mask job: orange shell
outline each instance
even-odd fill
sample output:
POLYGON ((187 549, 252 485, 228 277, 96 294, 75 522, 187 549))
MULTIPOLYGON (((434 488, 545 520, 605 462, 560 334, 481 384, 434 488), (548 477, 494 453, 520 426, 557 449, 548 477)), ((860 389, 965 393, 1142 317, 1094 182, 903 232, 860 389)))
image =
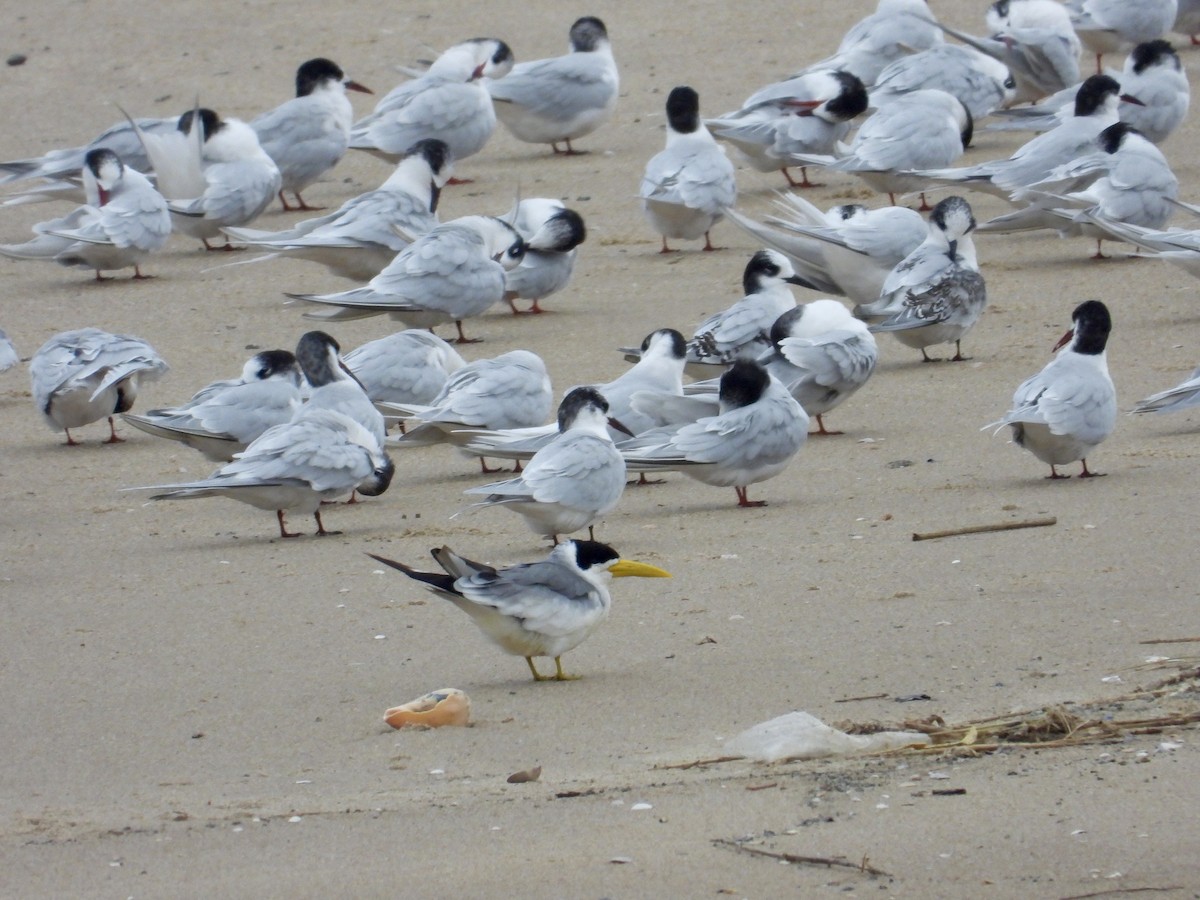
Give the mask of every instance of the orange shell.
POLYGON ((400 728, 406 725, 422 725, 430 727, 451 726, 463 726, 468 724, 470 716, 470 701, 468 696, 459 689, 447 688, 430 692, 421 697, 399 706, 387 710, 383 719, 393 728, 400 728))

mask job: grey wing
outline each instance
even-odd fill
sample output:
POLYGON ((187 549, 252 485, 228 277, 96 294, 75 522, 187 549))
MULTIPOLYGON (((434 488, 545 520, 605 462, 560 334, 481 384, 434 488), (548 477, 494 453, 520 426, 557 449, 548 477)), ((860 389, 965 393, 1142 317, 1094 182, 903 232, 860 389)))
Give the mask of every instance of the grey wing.
POLYGON ((626 475, 624 462, 611 441, 591 435, 567 432, 531 457, 522 477, 535 501, 551 502, 584 509, 609 509, 623 491, 626 475))
POLYGON ((267 428, 290 421, 301 406, 299 392, 292 386, 276 380, 246 382, 230 388, 193 408, 191 416, 207 431, 229 435, 244 443, 250 442, 261 435, 267 428))
MULTIPOLYGON (((790 363, 806 373, 805 380, 822 389, 844 390, 857 387, 866 382, 875 369, 878 354, 875 339, 869 334, 837 330, 812 339, 798 338, 786 338, 779 343, 780 354, 790 363)), ((794 397, 797 392, 789 385, 794 397)))
POLYGON ((269 483, 292 480, 308 484, 316 491, 349 491, 361 481, 371 475, 373 466, 369 452, 362 446, 349 440, 346 432, 318 413, 267 430, 232 462, 222 468, 218 474, 225 481, 235 483, 269 483))
POLYGON ((768 306, 752 297, 747 299, 710 318, 697 327, 695 338, 688 345, 689 357, 695 356, 699 358, 730 355, 767 333, 780 313, 774 306, 768 306))
POLYGON ((576 631, 582 622, 603 608, 602 600, 592 585, 579 576, 552 562, 539 562, 504 569, 494 574, 482 573, 456 580, 455 587, 469 600, 492 608, 503 614, 520 619, 525 630, 553 636, 568 635, 576 631))
POLYGON ((1116 410, 1115 394, 1111 381, 1089 377, 1091 372, 1059 374, 1040 396, 1039 404, 1043 417, 1054 434, 1072 434, 1084 442, 1099 442, 1110 433, 1115 422, 1116 410))
POLYGON ((555 121, 569 121, 582 110, 604 107, 609 101, 616 86, 606 63, 595 55, 587 53, 572 53, 564 56, 516 65, 505 77, 487 83, 488 91, 495 100, 510 101, 555 121))
POLYGON ((1136 413, 1161 412, 1173 412, 1194 407, 1200 404, 1200 368, 1198 368, 1182 383, 1172 388, 1152 395, 1138 402, 1132 411, 1136 413))
POLYGON ((164 246, 171 233, 171 223, 165 199, 146 181, 139 185, 134 185, 122 195, 120 203, 110 203, 101 208, 101 225, 109 241, 117 247, 135 247, 141 250, 155 250, 164 246))
POLYGON ((808 417, 798 403, 779 385, 773 385, 775 396, 766 396, 757 403, 681 428, 674 439, 675 446, 690 462, 718 464, 726 468, 746 468, 785 460, 794 454, 807 437, 808 417))
POLYGON ((870 326, 873 331, 898 331, 945 323, 968 327, 979 318, 986 303, 986 288, 982 276, 977 272, 956 266, 945 277, 931 283, 920 294, 914 289, 906 295, 901 310, 883 321, 870 326))
POLYGON ((852 157, 833 166, 848 170, 886 171, 935 167, 948 165, 962 155, 963 147, 958 124, 948 110, 927 105, 909 104, 898 101, 878 111, 864 123, 851 147, 852 157))
POLYGON ((503 294, 504 273, 501 266, 485 256, 482 239, 468 228, 448 228, 436 230, 407 248, 371 282, 371 286, 382 292, 398 295, 416 307, 447 312, 465 297, 479 296, 485 292, 499 300, 503 294))
POLYGON ((280 188, 281 178, 278 168, 259 161, 249 160, 234 162, 212 164, 206 171, 207 186, 202 199, 205 218, 234 223, 245 222, 255 217, 268 205, 280 188))

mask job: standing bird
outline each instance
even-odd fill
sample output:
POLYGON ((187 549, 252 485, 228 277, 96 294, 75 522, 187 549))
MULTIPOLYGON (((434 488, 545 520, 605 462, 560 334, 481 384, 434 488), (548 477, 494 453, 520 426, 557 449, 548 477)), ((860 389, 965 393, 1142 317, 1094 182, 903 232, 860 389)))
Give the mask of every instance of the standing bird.
POLYGON ((352 125, 349 145, 394 164, 418 141, 429 138, 441 140, 446 144, 454 160, 460 161, 480 151, 495 129, 496 117, 492 101, 482 79, 501 79, 513 68, 514 60, 511 50, 504 41, 488 38, 476 38, 456 45, 444 51, 422 75, 399 85, 381 99, 372 113, 352 125))
POLYGON ((849 132, 851 121, 867 110, 868 98, 866 89, 857 77, 845 71, 816 71, 797 76, 761 89, 747 99, 739 110, 706 121, 706 125, 717 139, 732 144, 753 168, 762 172, 781 171, 790 187, 817 187, 808 178, 803 167, 801 182, 794 181, 788 171, 792 155, 799 153, 832 154, 840 140, 849 132))
POLYGON ((364 287, 332 294, 287 294, 291 299, 335 307, 331 312, 305 314, 307 318, 341 321, 386 314, 411 326, 431 328, 446 321, 456 323, 459 344, 476 342, 465 337, 461 320, 481 314, 504 298, 506 270, 517 267, 525 253, 525 242, 511 225, 492 216, 465 216, 440 225, 413 242, 364 287))
POLYGON ((796 194, 782 194, 776 200, 783 215, 767 217, 761 224, 733 210, 729 211, 730 219, 764 244, 786 255, 806 286, 820 292, 838 294, 858 303, 869 303, 878 299, 883 283, 894 267, 925 240, 928 230, 925 219, 915 210, 897 206, 870 209, 860 204, 845 204, 832 207, 824 213, 796 194))
POLYGON ((104 443, 118 443, 124 441, 115 432, 113 416, 131 409, 143 381, 158 380, 168 369, 167 364, 149 344, 137 337, 115 334, 91 327, 56 334, 36 352, 29 363, 34 403, 52 429, 65 431, 68 445, 78 445, 69 431, 106 417, 110 426, 110 437, 104 443))
POLYGON ((518 64, 500 80, 486 80, 485 85, 493 101, 497 117, 518 140, 534 144, 550 144, 554 153, 576 154, 571 141, 592 133, 612 117, 618 98, 619 76, 604 23, 596 17, 586 15, 573 22, 569 32, 570 54, 518 64), (565 143, 565 150, 558 149, 559 142, 565 143))
MULTIPOLYGON (((960 157, 972 139, 973 121, 967 109, 959 99, 941 90, 927 89, 905 93, 879 109, 862 123, 850 146, 837 155, 794 154, 796 164, 818 165, 857 176, 874 189, 889 195, 889 200, 894 206, 896 193, 922 189, 922 183, 911 178, 910 171, 948 165, 960 157)), ((922 196, 922 209, 928 209, 922 196)))
POLYGON ((1127 0, 1072 0, 1067 4, 1073 26, 1085 47, 1095 55, 1097 73, 1102 73, 1102 55, 1123 51, 1139 43, 1160 38, 1172 29, 1178 9, 1177 0, 1138 0, 1134 3, 1127 0))
POLYGON ((534 454, 519 477, 466 490, 467 495, 481 495, 485 498, 467 509, 498 506, 510 509, 521 516, 531 530, 558 543, 559 537, 587 527, 592 539, 594 523, 616 507, 625 488, 626 466, 609 433, 608 425, 619 425, 610 418, 608 401, 593 387, 579 387, 568 393, 558 408, 559 435, 534 454))
POLYGON ((991 219, 979 228, 980 232, 1008 233, 1043 228, 1056 229, 1061 237, 1084 236, 1097 241, 1095 259, 1102 259, 1101 243, 1103 239, 1124 239, 1111 227, 1124 225, 1154 230, 1163 228, 1175 208, 1173 204, 1178 192, 1178 182, 1162 152, 1130 125, 1119 122, 1101 131, 1095 151, 1055 170, 1048 179, 1032 187, 1048 191, 1027 190, 1026 195, 1032 202, 1026 208, 991 219))
POLYGON ((512 655, 524 657, 535 681, 578 679, 563 672, 561 656, 578 646, 607 618, 612 605, 608 587, 612 577, 671 577, 667 571, 644 563, 622 559, 612 547, 595 541, 572 540, 558 544, 544 561, 498 569, 457 555, 448 546, 430 551, 445 573, 427 573, 372 553, 371 558, 400 571, 466 612, 488 639, 512 655), (554 677, 539 674, 533 657, 553 657, 556 669, 554 677))
POLYGON ((869 88, 874 85, 881 71, 889 64, 902 57, 943 43, 944 39, 925 0, 879 0, 876 12, 859 21, 847 31, 834 55, 807 67, 806 72, 822 69, 838 69, 851 72, 869 88))
POLYGON ((398 164, 395 170, 380 187, 353 198, 328 215, 303 221, 284 231, 270 232, 246 228, 224 228, 226 234, 257 249, 272 251, 254 262, 267 260, 279 256, 311 261, 324 265, 332 274, 363 283, 377 276, 409 243, 438 226, 437 207, 441 189, 450 177, 452 165, 447 146, 436 138, 418 141, 398 164))
POLYGON ((519 313, 515 303, 517 299, 531 300, 532 304, 525 312, 537 315, 545 311, 539 304, 542 299, 566 287, 573 273, 578 247, 586 238, 586 229, 582 216, 555 200, 542 198, 522 199, 506 217, 525 242, 525 254, 519 265, 505 271, 505 298, 515 315, 519 313))
POLYGON ((1055 467, 1079 460, 1082 467, 1080 478, 1102 475, 1088 470, 1086 456, 1112 433, 1116 423, 1117 405, 1115 389, 1106 363, 1106 345, 1112 326, 1109 310, 1101 301, 1090 300, 1078 305, 1072 314, 1073 325, 1054 346, 1058 354, 1041 372, 1022 383, 1014 394, 1012 409, 1000 420, 983 427, 997 431, 1005 425, 1011 425, 1014 442, 1051 467, 1050 479, 1066 478, 1055 467))
POLYGON ((299 512, 313 514, 319 536, 341 533, 325 530, 319 509, 322 503, 357 491, 372 497, 386 492, 394 474, 394 466, 373 435, 348 416, 328 408, 305 408, 292 421, 270 428, 231 461, 206 479, 194 482, 130 488, 125 490, 157 490, 150 500, 169 500, 224 496, 276 514, 281 538, 293 538, 299 535, 286 529, 285 512, 299 512))
MULTIPOLYGON (((618 447, 630 472, 678 471, 707 485, 735 488, 739 507, 765 507, 766 500, 749 501, 747 487, 780 474, 807 439, 809 416, 781 383, 771 377, 759 363, 739 359, 720 378, 717 412, 694 421, 652 429, 622 443, 618 447)), ((698 404, 690 398, 676 398, 647 392, 633 396, 633 409, 656 416, 679 408, 689 414, 698 404)))
POLYGON ((372 94, 371 90, 348 78, 338 65, 326 58, 314 58, 303 63, 296 72, 296 97, 250 121, 264 152, 279 166, 281 185, 278 195, 284 211, 321 209, 307 205, 300 193, 338 163, 348 148, 353 112, 346 90, 372 94), (296 207, 288 204, 283 191, 292 191, 297 202, 296 207))
POLYGON ((789 260, 777 250, 765 249, 756 252, 747 263, 743 273, 744 297, 728 308, 712 315, 698 325, 691 340, 687 342, 687 372, 694 377, 710 377, 714 366, 725 367, 739 357, 756 357, 769 347, 769 332, 772 325, 784 312, 795 307, 796 301, 788 285, 805 283, 795 273, 789 260))
POLYGON ((122 413, 123 420, 139 429, 155 436, 177 441, 195 449, 213 462, 229 462, 270 427, 290 421, 301 408, 301 383, 303 375, 294 355, 285 349, 259 352, 245 364, 240 378, 216 381, 201 389, 187 402, 177 407, 153 409, 141 415, 122 413))
MULTIPOLYGON (((458 434, 461 430, 482 428, 492 430, 541 426, 549 416, 553 401, 551 381, 542 358, 529 351, 517 349, 490 359, 477 360, 462 367, 447 379, 440 392, 425 405, 409 403, 380 403, 387 416, 413 417, 418 422, 395 442, 396 446, 412 447, 441 443, 462 444, 467 438, 458 434)), ((481 469, 485 474, 497 471, 488 467, 480 456, 481 469)))
POLYGON ((925 348, 940 343, 955 342, 956 353, 952 361, 966 360, 961 351, 961 340, 980 318, 987 304, 986 287, 978 267, 974 245, 970 235, 977 225, 970 207, 962 197, 952 196, 941 200, 930 215, 927 240, 892 270, 876 303, 855 306, 854 315, 872 323, 869 330, 891 332, 904 345, 922 350, 923 361, 932 362, 925 348))
MULTIPOLYGON (((1179 56, 1166 40, 1155 40, 1136 45, 1126 59, 1122 71, 1109 70, 1107 74, 1118 80, 1125 94, 1140 102, 1120 104, 1118 111, 1120 121, 1136 128, 1155 144, 1162 143, 1183 121, 1190 105, 1190 87, 1179 56)), ((1034 106, 1005 110, 999 113, 1005 121, 989 125, 987 130, 1023 130, 1046 131, 1057 126, 1070 115, 1080 84, 1073 84, 1034 106)))
MULTIPOLYGON (((275 163, 263 150, 254 129, 239 119, 221 119, 212 109, 189 110, 180 117, 176 132, 167 135, 139 132, 155 171, 158 189, 167 197, 173 225, 176 230, 201 240, 207 250, 214 250, 208 240, 221 235, 223 227, 249 224, 263 212, 280 189, 281 175, 275 163)), ((224 249, 234 250, 226 235, 224 249)))
POLYGON ((980 120, 1012 100, 1016 85, 1007 67, 1002 63, 975 49, 953 44, 938 44, 924 51, 899 58, 884 69, 870 92, 870 105, 880 108, 898 97, 916 90, 935 89, 950 93, 963 103, 973 120, 980 120))
POLYGON ((1006 159, 994 160, 963 168, 932 170, 909 173, 916 180, 988 192, 1019 202, 1023 193, 1030 185, 1047 177, 1056 167, 1073 162, 1081 154, 1093 152, 1097 137, 1104 129, 1118 121, 1118 106, 1121 101, 1139 103, 1137 99, 1122 93, 1120 83, 1107 75, 1093 75, 1084 81, 1077 92, 1072 115, 1052 130, 1034 137, 1006 159))
POLYGON ((1003 64, 1012 74, 1015 89, 1008 105, 1035 102, 1080 81, 1079 59, 1082 45, 1072 25, 1069 13, 1058 0, 996 0, 986 12, 991 36, 981 38, 941 25, 942 30, 1003 64))
POLYGON ((451 376, 465 366, 466 362, 456 350, 444 340, 425 330, 409 329, 365 343, 343 355, 342 361, 364 388, 372 402, 387 402, 427 404, 437 396, 451 376))
POLYGON ((134 279, 141 279, 140 262, 166 244, 171 231, 171 221, 165 200, 144 175, 124 165, 120 158, 110 150, 101 148, 87 151, 82 176, 88 202, 64 217, 37 224, 33 229, 38 236, 25 244, 0 244, 0 254, 14 258, 52 260, 64 266, 78 266, 94 270, 96 281, 106 280, 100 272, 134 267, 134 279))
POLYGON ((702 123, 699 114, 699 96, 691 87, 679 86, 672 90, 666 102, 667 126, 666 147, 648 162, 642 177, 640 192, 644 211, 653 228, 662 236, 662 253, 670 252, 667 239, 695 240, 704 237, 706 252, 717 249, 711 243, 709 232, 735 202, 737 193, 733 165, 702 123))

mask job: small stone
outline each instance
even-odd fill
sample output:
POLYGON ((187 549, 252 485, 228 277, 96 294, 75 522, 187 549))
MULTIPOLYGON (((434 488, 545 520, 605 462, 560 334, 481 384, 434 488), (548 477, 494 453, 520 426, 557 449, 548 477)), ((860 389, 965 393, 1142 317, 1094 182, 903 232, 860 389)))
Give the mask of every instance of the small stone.
POLYGON ((27 56, 19 53, 10 55, 6 60, 6 65, 14 67, 23 65, 27 60, 27 56))

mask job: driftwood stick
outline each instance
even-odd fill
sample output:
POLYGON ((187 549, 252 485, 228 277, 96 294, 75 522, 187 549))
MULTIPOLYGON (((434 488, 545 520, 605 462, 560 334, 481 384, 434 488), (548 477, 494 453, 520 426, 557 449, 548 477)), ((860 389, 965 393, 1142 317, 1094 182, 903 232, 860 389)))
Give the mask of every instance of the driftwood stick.
POLYGON ((727 846, 739 851, 753 855, 766 857, 790 863, 831 867, 835 866, 852 869, 875 876, 892 877, 889 873, 868 865, 866 857, 859 864, 844 859, 833 857, 820 857, 804 856, 781 852, 770 851, 725 839, 713 839, 714 844, 727 846))
POLYGON ((1141 645, 1153 645, 1162 644, 1183 643, 1200 642, 1200 637, 1186 637, 1182 638, 1168 638, 1143 640, 1138 642, 1141 645))
POLYGON ((994 532, 1055 525, 1058 520, 1055 516, 983 525, 979 525, 921 533, 913 533, 912 541, 920 541, 960 535, 994 532))
POLYGON ((1061 898, 1061 900, 1084 900, 1097 897, 1139 893, 1156 892, 1181 891, 1186 889, 1180 886, 1168 886, 1166 887, 1134 887, 1118 888, 1082 894, 1061 898))

